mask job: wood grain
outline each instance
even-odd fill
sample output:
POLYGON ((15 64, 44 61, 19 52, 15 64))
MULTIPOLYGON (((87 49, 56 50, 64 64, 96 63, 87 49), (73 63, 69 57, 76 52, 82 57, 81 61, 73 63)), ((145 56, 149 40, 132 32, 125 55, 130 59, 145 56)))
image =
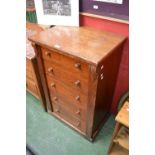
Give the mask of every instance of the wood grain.
POLYGON ((128 101, 125 101, 124 105, 123 106, 117 115, 115 119, 116 119, 116 123, 112 138, 108 152, 108 155, 128 155, 129 153, 129 132, 128 115, 128 101))
POLYGON ((127 127, 129 127, 129 103, 130 102, 126 101, 123 106, 119 112, 116 117, 116 121, 126 126, 127 127))
POLYGON ((56 114, 53 114, 60 117, 61 120, 61 118, 64 119, 75 127, 76 128, 81 130, 79 131, 85 132, 85 129, 86 127, 84 122, 72 116, 69 112, 70 111, 68 111, 63 108, 61 107, 63 106, 53 103, 54 113, 56 114))
POLYGON ((39 72, 41 79, 44 91, 46 98, 46 105, 49 113, 53 115, 69 125, 84 136, 91 141, 93 140, 99 131, 106 120, 109 113, 116 81, 118 71, 122 53, 122 49, 125 37, 112 33, 103 31, 99 31, 91 28, 85 27, 76 28, 74 27, 63 27, 58 26, 44 31, 34 36, 30 37, 30 39, 33 43, 37 57, 37 63, 39 68, 39 72), (77 119, 80 122, 77 125, 77 119))
POLYGON ((28 91, 34 96, 41 101, 42 105, 46 112, 46 105, 45 98, 42 86, 39 73, 38 72, 37 62, 36 59, 34 49, 31 44, 31 43, 28 39, 28 37, 40 32, 41 30, 42 32, 42 28, 41 28, 36 24, 26 23, 26 32, 27 36, 26 41, 26 81, 27 91, 28 91))
POLYGON ((55 96, 59 99, 62 100, 67 103, 83 109, 86 109, 87 101, 88 103, 87 99, 86 95, 85 95, 80 91, 72 88, 67 85, 63 84, 60 80, 57 80, 53 78, 48 77, 48 79, 46 75, 46 77, 48 85, 49 93, 50 91, 50 95, 53 99, 55 96), (76 97, 80 96, 79 97, 79 98, 76 97))
POLYGON ((52 78, 60 80, 61 82, 76 90, 81 91, 85 94, 89 93, 88 92, 88 88, 87 86, 88 82, 88 79, 84 79, 83 77, 79 75, 75 76, 74 75, 72 72, 65 70, 62 68, 57 67, 57 66, 47 62, 44 62, 44 67, 46 75, 47 73, 47 78, 52 78), (77 85, 77 81, 79 81, 79 85, 77 85))
POLYGON ((56 49, 57 50, 64 55, 69 55, 70 57, 74 57, 79 58, 87 62, 89 62, 97 65, 107 54, 111 53, 111 51, 123 42, 124 42, 125 38, 125 37, 114 33, 103 31, 102 31, 87 27, 78 27, 80 28, 74 27, 66 27, 56 26, 51 29, 48 29, 34 36, 29 37, 30 40, 36 42, 37 44, 42 45, 45 47, 47 47, 52 50, 52 49, 56 49))

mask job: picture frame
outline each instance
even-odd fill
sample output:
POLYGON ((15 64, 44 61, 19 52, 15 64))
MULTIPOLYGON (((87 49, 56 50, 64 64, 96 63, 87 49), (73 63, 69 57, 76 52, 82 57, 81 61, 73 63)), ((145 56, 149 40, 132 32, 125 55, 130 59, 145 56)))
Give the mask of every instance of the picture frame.
POLYGON ((38 24, 49 25, 55 25, 72 26, 79 26, 79 0, 34 0, 35 2, 36 12, 37 16, 38 24))
POLYGON ((92 0, 98 2, 110 3, 119 4, 123 4, 123 0, 92 0))

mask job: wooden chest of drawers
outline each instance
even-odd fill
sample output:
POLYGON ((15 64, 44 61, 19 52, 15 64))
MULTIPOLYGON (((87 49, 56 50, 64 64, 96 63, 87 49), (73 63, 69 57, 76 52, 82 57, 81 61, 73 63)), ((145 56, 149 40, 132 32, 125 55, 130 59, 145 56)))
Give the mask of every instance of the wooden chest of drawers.
POLYGON ((80 133, 88 139, 92 141, 105 121, 109 113, 116 81, 118 71, 121 58, 122 50, 125 37, 117 35, 113 33, 101 31, 86 27, 74 28, 76 27, 61 27, 57 26, 52 28, 33 36, 29 38, 33 43, 37 57, 38 65, 46 97, 46 103, 48 111, 51 114, 67 124, 80 133))
POLYGON ((43 89, 41 85, 41 80, 39 74, 38 68, 37 66, 37 62, 34 50, 32 46, 31 47, 31 43, 28 39, 28 37, 38 33, 42 31, 43 29, 39 26, 37 24, 27 23, 26 26, 26 32, 27 36, 26 43, 26 88, 28 92, 29 92, 38 99, 40 100, 43 105, 43 106, 46 111, 46 105, 45 96, 43 92, 43 89))

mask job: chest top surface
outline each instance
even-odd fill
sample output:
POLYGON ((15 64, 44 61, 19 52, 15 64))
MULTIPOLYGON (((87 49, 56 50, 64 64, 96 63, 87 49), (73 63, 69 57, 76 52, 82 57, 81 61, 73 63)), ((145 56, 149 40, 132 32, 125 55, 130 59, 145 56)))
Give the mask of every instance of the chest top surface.
POLYGON ((64 53, 65 54, 74 56, 83 59, 83 60, 97 65, 97 64, 115 48, 122 43, 125 39, 125 37, 114 33, 98 30, 88 27, 69 27, 55 26, 54 28, 48 29, 30 37, 28 38, 32 41, 36 42, 36 43, 47 47, 52 49, 56 49, 64 53))
POLYGON ((30 59, 34 57, 35 55, 35 53, 33 47, 32 48, 31 43, 28 39, 28 37, 32 36, 42 31, 42 28, 40 27, 36 24, 30 23, 26 23, 26 57, 30 59))

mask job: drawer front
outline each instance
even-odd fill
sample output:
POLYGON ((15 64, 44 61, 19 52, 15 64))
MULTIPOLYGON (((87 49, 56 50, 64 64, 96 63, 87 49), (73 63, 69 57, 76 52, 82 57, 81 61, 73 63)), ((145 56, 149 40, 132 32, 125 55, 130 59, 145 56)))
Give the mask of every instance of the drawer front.
POLYGON ((29 90, 37 96, 39 96, 37 85, 32 81, 27 79, 26 82, 26 86, 28 90, 29 90))
POLYGON ((44 65, 46 74, 51 77, 60 81, 64 84, 76 90, 78 90, 85 94, 89 93, 88 92, 88 79, 84 79, 82 76, 82 75, 77 74, 73 74, 72 72, 61 68, 56 66, 56 65, 50 63, 46 61, 45 60, 44 65))
POLYGON ((67 56, 61 54, 53 50, 52 51, 44 48, 42 48, 42 56, 45 62, 46 60, 51 62, 50 63, 54 64, 67 71, 72 72, 73 76, 74 74, 79 75, 83 75, 81 76, 85 79, 88 79, 89 68, 88 64, 81 62, 81 61, 74 58, 71 58, 67 56))
POLYGON ((64 102, 58 98, 57 100, 55 97, 53 99, 51 96, 52 106, 54 102, 55 103, 62 107, 62 108, 66 110, 71 114, 73 114, 71 115, 78 119, 80 119, 84 121, 86 120, 86 115, 85 117, 86 114, 85 109, 81 109, 80 107, 75 107, 77 106, 72 105, 68 102, 64 102))
POLYGON ((53 106, 54 113, 63 119, 68 122, 76 128, 83 132, 87 131, 86 130, 86 126, 85 122, 80 120, 80 119, 75 118, 71 113, 58 104, 54 103, 53 104, 52 102, 53 106))
POLYGON ((82 109, 86 109, 87 103, 87 96, 82 93, 79 91, 71 88, 66 85, 62 84, 60 81, 53 79, 55 78, 48 77, 48 74, 47 77, 48 87, 50 92, 51 98, 55 98, 56 97, 64 102, 66 102, 70 104, 72 107, 72 105, 78 107, 80 107, 82 109))
POLYGON ((32 71, 32 67, 31 60, 30 61, 27 57, 26 62, 26 70, 30 71, 31 72, 32 71))
POLYGON ((27 78, 33 81, 35 80, 33 74, 33 72, 28 70, 26 70, 26 78, 27 78))

